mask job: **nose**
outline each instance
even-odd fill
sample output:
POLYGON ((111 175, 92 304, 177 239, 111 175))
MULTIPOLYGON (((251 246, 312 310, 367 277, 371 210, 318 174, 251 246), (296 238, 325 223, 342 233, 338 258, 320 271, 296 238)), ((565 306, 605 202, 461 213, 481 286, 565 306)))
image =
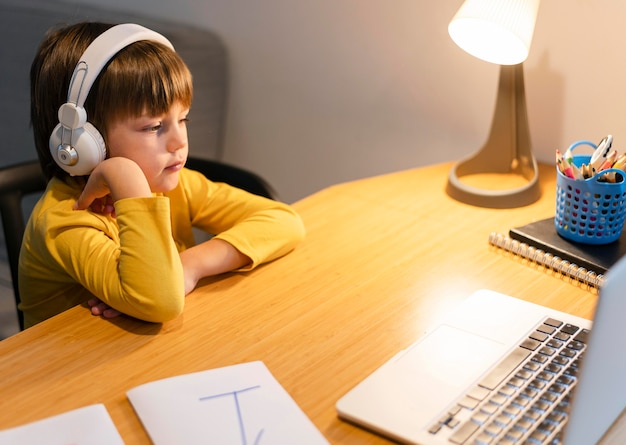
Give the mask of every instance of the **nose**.
POLYGON ((183 148, 187 147, 188 142, 186 125, 184 122, 177 125, 173 125, 170 130, 167 141, 167 150, 170 152, 174 152, 183 148))

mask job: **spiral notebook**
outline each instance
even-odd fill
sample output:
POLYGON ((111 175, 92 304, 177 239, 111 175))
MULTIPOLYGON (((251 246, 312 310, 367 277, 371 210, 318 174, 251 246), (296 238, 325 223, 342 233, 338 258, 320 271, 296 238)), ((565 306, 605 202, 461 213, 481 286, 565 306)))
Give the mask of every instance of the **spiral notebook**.
POLYGON ((615 242, 604 245, 597 245, 583 244, 567 240, 558 234, 554 226, 554 218, 550 217, 511 229, 508 235, 494 233, 490 234, 489 239, 490 244, 503 249, 557 271, 565 275, 585 283, 591 287, 598 288, 603 284, 605 272, 626 254, 626 232, 615 242))

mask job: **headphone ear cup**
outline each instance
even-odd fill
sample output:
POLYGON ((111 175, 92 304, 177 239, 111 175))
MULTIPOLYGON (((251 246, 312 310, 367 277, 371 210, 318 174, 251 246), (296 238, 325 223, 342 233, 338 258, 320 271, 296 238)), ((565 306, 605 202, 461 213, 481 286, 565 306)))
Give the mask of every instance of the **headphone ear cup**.
POLYGON ((58 124, 53 131, 49 141, 49 146, 51 154, 56 163, 65 171, 73 176, 77 176, 88 175, 101 162, 106 158, 106 146, 103 138, 96 128, 87 121, 83 127, 72 130, 64 129, 62 124, 58 124), (71 141, 69 145, 62 142, 63 131, 71 133, 71 141))

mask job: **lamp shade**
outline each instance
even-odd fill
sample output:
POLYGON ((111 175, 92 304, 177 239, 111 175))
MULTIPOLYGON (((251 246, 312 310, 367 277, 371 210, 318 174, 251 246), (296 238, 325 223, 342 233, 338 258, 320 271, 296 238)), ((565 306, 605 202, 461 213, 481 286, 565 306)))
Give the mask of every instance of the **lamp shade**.
POLYGON ((523 62, 528 56, 535 25, 540 0, 466 0, 453 18, 448 27, 448 31, 453 41, 461 48, 470 54, 485 61, 502 65, 514 65, 523 62))

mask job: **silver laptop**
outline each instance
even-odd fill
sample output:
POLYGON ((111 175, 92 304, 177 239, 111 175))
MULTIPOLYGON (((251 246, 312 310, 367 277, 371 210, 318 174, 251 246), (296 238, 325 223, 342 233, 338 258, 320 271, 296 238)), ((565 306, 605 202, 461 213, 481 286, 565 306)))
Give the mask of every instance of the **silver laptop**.
POLYGON ((415 343, 395 356, 351 390, 337 402, 336 407, 340 418, 402 443, 426 445, 475 444, 541 444, 589 445, 597 443, 626 407, 626 328, 626 259, 622 259, 608 272, 595 312, 593 330, 590 321, 487 290, 475 292, 441 323, 415 343))

